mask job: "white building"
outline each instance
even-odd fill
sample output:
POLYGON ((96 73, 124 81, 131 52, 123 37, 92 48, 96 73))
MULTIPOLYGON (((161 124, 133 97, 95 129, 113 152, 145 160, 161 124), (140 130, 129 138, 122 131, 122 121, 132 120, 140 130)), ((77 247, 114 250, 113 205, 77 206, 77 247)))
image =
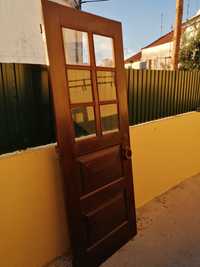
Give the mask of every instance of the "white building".
MULTIPOLYGON (((44 32, 42 10, 41 4, 41 0, 0 0, 0 34, 1 38, 0 47, 0 63, 18 63, 41 64, 48 64, 47 51, 44 32)), ((77 3, 73 0, 52 0, 52 1, 68 6, 75 7, 77 3)))
MULTIPOLYGON (((173 31, 171 31, 153 42, 147 46, 141 49, 141 51, 135 55, 134 55, 126 60, 125 61, 125 67, 128 68, 143 69, 141 68, 152 69, 171 69, 172 67, 172 62, 173 40, 173 31)), ((200 22, 200 10, 199 10, 196 15, 185 22, 182 26, 182 31, 185 34, 189 35, 193 35, 198 27, 200 22)))

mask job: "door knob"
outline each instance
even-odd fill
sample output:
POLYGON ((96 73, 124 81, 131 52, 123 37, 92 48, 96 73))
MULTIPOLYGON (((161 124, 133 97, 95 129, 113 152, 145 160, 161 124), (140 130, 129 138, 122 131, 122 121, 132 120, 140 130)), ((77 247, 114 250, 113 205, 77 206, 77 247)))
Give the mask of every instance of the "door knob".
POLYGON ((127 160, 130 160, 132 157, 132 152, 129 146, 127 145, 125 146, 123 146, 122 149, 123 158, 127 160))

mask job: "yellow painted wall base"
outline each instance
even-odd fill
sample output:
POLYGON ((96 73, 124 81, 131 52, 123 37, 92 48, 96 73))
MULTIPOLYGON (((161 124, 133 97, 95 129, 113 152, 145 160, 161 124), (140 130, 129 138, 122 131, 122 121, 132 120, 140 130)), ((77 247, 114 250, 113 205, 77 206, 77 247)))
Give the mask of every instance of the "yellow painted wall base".
POLYGON ((69 250, 69 237, 65 213, 62 188, 61 175, 58 161, 54 146, 49 148, 33 149, 23 152, 7 156, 0 157, 0 267, 43 267, 54 258, 64 253, 69 250))
MULTIPOLYGON (((42 267, 56 257, 65 253, 69 253, 70 249, 69 235, 65 213, 62 186, 62 178, 57 157, 54 146, 51 146, 32 149, 22 152, 5 155, 0 157, 0 266, 7 267, 42 267)), ((133 154, 134 186, 135 186, 136 206, 140 207, 155 197, 163 193, 176 185, 185 179, 200 172, 200 113, 194 112, 133 127, 130 127, 131 143, 133 154)))
POLYGON ((133 169, 135 189, 136 205, 138 208, 162 193, 175 186, 185 179, 194 175, 200 173, 200 113, 194 112, 186 114, 172 117, 133 127, 130 128, 131 140, 131 145, 133 152, 133 169))

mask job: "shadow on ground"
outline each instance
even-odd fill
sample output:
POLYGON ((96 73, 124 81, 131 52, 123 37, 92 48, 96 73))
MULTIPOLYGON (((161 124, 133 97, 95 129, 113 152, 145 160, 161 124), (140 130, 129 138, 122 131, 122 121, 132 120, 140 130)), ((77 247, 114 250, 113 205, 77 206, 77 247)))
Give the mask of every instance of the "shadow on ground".
MULTIPOLYGON (((137 215, 138 235, 124 246, 103 264, 100 267, 200 267, 200 214, 199 210, 200 204, 200 175, 198 175, 188 179, 161 196, 153 200, 138 210, 137 215)), ((71 262, 66 257, 62 257, 51 263, 48 267, 71 267, 71 262)))
POLYGON ((200 204, 200 175, 198 175, 188 179, 166 193, 150 202, 138 210, 138 235, 123 247, 104 263, 101 267, 200 267, 200 214, 199 210, 200 204))

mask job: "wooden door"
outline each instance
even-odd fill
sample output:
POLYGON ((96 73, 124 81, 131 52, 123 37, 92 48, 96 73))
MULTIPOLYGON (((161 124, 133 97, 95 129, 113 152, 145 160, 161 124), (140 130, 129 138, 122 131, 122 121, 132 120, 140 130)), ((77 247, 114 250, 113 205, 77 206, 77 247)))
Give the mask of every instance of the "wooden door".
POLYGON ((64 175, 67 211, 75 266, 97 266, 136 234, 136 227, 133 185, 127 104, 121 25, 119 22, 113 21, 43 0, 43 8, 50 66, 50 71, 56 120, 57 138, 61 163, 64 175))

